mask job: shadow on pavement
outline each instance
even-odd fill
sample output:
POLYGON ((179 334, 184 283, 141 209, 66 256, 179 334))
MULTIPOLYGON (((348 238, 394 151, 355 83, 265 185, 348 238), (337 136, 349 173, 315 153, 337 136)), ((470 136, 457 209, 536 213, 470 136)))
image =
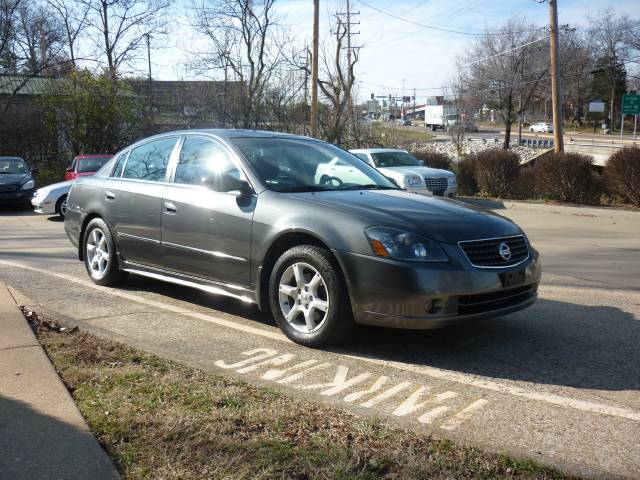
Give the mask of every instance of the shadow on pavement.
POLYGON ((71 480, 92 479, 118 479, 116 471, 91 434, 66 423, 38 412, 23 402, 0 396, 0 422, 2 433, 0 437, 0 479, 43 479, 62 478, 71 480))

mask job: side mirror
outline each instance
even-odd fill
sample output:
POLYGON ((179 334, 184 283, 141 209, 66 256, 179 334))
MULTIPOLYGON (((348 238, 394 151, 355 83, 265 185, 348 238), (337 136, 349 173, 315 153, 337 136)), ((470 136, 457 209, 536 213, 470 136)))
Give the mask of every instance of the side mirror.
POLYGON ((203 183, 211 190, 219 192, 232 192, 237 191, 242 195, 249 195, 253 194, 253 190, 250 185, 246 180, 238 178, 228 172, 224 172, 205 179, 203 183))
POLYGON ((425 164, 423 160, 419 160, 419 164, 422 166, 424 166, 424 164, 425 164))
POLYGON ((34 176, 39 174, 39 169, 37 168, 35 168, 31 170, 31 175, 34 176))
POLYGON ((67 167, 66 170, 66 172, 73 172, 73 167, 67 167))

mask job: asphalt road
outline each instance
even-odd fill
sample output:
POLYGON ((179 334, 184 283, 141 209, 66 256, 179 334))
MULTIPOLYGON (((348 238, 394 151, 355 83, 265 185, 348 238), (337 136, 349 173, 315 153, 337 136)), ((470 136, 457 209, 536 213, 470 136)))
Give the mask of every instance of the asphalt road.
POLYGON ((498 211, 514 219, 525 229, 542 255, 545 273, 538 302, 530 309, 505 317, 444 330, 413 332, 360 327, 349 346, 331 350, 312 350, 292 344, 278 331, 269 315, 236 301, 133 276, 120 288, 100 288, 91 283, 64 234, 61 221, 24 213, 0 212, 0 279, 13 286, 24 303, 95 332, 207 370, 228 372, 251 381, 290 390, 291 394, 341 406, 360 414, 376 416, 394 423, 493 451, 529 458, 593 478, 640 477, 640 230, 640 213, 612 214, 577 209, 569 213, 546 209, 498 211))

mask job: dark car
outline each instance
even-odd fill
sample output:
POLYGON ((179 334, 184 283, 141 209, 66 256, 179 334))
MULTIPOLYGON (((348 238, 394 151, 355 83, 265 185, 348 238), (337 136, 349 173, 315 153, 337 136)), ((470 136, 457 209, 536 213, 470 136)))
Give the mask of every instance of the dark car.
POLYGON ((279 327, 295 342, 316 346, 344 340, 354 323, 418 329, 439 327, 458 320, 469 320, 509 313, 531 305, 536 299, 541 270, 539 257, 520 228, 509 220, 447 199, 417 195, 399 189, 378 171, 351 154, 328 143, 304 137, 276 133, 236 130, 197 130, 161 134, 139 142, 121 151, 94 176, 77 179, 69 193, 65 229, 94 283, 111 286, 132 273, 229 296, 271 310, 279 327))
POLYGON ((74 158, 71 165, 65 170, 64 181, 73 180, 79 177, 92 175, 100 169, 107 161, 114 156, 110 154, 91 154, 87 155, 79 155, 74 158))
POLYGON ((38 172, 38 169, 30 170, 26 162, 20 157, 6 157, 0 157, 0 205, 21 205, 30 206, 30 200, 33 195, 36 188, 36 181, 34 177, 38 172))

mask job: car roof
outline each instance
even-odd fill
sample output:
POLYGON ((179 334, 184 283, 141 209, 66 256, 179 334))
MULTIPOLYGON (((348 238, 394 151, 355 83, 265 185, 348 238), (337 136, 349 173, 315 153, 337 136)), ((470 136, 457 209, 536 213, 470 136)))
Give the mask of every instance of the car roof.
MULTIPOLYGON (((320 140, 310 137, 299 135, 270 131, 243 129, 220 129, 212 128, 210 129, 203 128, 199 129, 177 130, 156 135, 157 137, 169 135, 192 134, 197 134, 199 133, 213 135, 222 139, 245 138, 278 138, 301 139, 320 141, 320 140)), ((144 139, 146 140, 154 137, 149 137, 144 139)))
POLYGON ((407 151, 402 149, 380 148, 371 148, 367 149, 350 149, 349 151, 353 153, 374 153, 395 152, 405 152, 407 151))
POLYGON ((24 160, 22 157, 16 156, 0 156, 0 160, 24 160))
POLYGON ((115 155, 111 154, 81 154, 83 155, 78 155, 73 159, 79 159, 98 158, 111 158, 115 155))

